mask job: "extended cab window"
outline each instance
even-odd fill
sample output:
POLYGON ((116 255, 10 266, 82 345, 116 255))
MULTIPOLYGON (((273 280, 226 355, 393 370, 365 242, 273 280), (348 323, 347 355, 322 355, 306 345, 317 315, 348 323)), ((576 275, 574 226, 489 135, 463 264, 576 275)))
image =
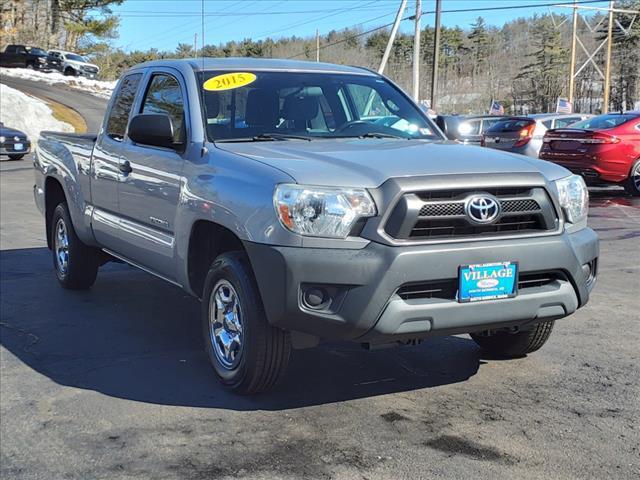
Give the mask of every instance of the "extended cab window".
POLYGON ((115 140, 122 141, 125 134, 129 116, 135 97, 138 86, 143 74, 133 74, 128 76, 124 77, 115 95, 112 107, 107 120, 106 131, 107 136, 115 140))
POLYGON ((180 86, 177 80, 172 76, 164 74, 156 74, 152 78, 146 93, 141 113, 146 114, 164 114, 169 116, 173 127, 174 137, 173 139, 175 143, 183 143, 184 139, 184 106, 183 97, 180 86))

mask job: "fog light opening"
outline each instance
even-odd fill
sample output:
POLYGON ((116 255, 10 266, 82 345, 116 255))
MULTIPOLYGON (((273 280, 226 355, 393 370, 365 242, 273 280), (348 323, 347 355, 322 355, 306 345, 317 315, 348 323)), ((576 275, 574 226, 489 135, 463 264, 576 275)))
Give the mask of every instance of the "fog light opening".
POLYGON ((591 286, 595 281, 597 273, 597 259, 594 260, 582 265, 582 269, 585 279, 587 286, 591 286))

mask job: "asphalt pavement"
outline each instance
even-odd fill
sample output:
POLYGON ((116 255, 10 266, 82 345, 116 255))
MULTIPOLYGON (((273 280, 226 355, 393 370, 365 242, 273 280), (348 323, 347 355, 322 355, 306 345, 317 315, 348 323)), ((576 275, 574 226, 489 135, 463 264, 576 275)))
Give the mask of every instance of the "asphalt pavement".
POLYGON ((103 118, 105 109, 108 101, 104 99, 61 84, 51 85, 41 82, 11 77, 4 75, 0 81, 6 85, 42 99, 49 100, 65 105, 75 110, 84 118, 87 125, 87 131, 90 133, 97 133, 101 125, 103 118))
POLYGON ((367 352, 352 344, 327 344, 315 349, 294 352, 289 372, 274 393, 239 398, 223 390, 215 379, 202 348, 198 302, 173 286, 125 265, 109 264, 101 268, 96 285, 88 292, 64 291, 58 286, 45 240, 44 222, 33 203, 31 157, 18 162, 0 162, 0 478, 7 479, 426 479, 435 478, 458 479, 631 479, 640 477, 640 316, 637 309, 640 286, 640 202, 615 189, 592 191, 590 222, 602 239, 598 285, 588 306, 558 323, 547 345, 527 358, 507 361, 486 357, 467 336, 432 338, 418 346, 367 352))

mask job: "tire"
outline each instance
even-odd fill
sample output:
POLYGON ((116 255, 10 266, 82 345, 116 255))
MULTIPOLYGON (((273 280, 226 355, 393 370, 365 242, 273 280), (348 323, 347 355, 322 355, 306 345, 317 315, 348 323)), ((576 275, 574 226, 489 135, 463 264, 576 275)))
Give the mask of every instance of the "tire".
POLYGON ((22 154, 10 154, 12 155, 8 155, 10 159, 15 161, 20 160, 26 155, 22 154))
POLYGON ((625 182, 624 187, 627 192, 628 193, 633 196, 640 196, 640 159, 638 159, 631 168, 630 172, 629 177, 625 182))
POLYGON ((536 324, 532 329, 515 333, 500 331, 488 336, 480 334, 470 334, 471 338, 484 350, 491 354, 503 357, 513 358, 522 357, 539 349, 543 346, 550 336, 555 322, 549 321, 536 324))
POLYGON ((202 325, 205 349, 217 378, 225 387, 238 394, 245 395, 268 391, 275 386, 282 376, 288 364, 291 350, 291 343, 289 333, 270 325, 267 320, 257 286, 247 256, 242 252, 230 252, 218 256, 213 262, 206 276, 202 304, 202 325), (223 317, 219 312, 229 311, 234 313, 230 321, 228 314, 223 317), (223 339, 228 344, 225 350, 223 339))
POLYGON ((77 75, 74 69, 73 69, 69 67, 65 69, 63 73, 64 73, 65 76, 75 76, 77 75))
POLYGON ((55 209, 52 216, 50 233, 51 237, 52 253, 54 270, 61 286, 66 289, 80 290, 90 288, 95 282, 99 266, 99 253, 94 249, 84 244, 76 235, 66 203, 62 202, 55 209))
POLYGON ((26 69, 33 70, 35 69, 35 64, 31 62, 26 64, 26 69))

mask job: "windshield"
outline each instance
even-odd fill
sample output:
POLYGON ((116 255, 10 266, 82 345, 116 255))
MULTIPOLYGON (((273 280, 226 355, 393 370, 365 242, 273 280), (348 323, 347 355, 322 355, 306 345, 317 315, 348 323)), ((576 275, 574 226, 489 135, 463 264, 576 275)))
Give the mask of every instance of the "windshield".
POLYGON ((626 122, 640 117, 637 115, 615 114, 607 114, 591 118, 572 124, 569 128, 580 129, 594 129, 596 130, 613 128, 626 122))
POLYGON ((66 53, 68 54, 65 54, 67 60, 69 60, 81 62, 85 62, 86 64, 87 60, 85 58, 79 55, 70 53, 66 53))
POLYGON ((41 56, 47 56, 47 53, 43 50, 39 48, 31 47, 27 47, 27 51, 28 50, 30 54, 41 56))
POLYGON ((442 138, 429 119, 411 102, 392 85, 382 78, 368 75, 296 72, 206 72, 201 75, 203 99, 208 136, 211 141, 245 141, 302 137, 302 139, 356 137, 395 137, 407 139, 415 138, 441 140, 442 138))

